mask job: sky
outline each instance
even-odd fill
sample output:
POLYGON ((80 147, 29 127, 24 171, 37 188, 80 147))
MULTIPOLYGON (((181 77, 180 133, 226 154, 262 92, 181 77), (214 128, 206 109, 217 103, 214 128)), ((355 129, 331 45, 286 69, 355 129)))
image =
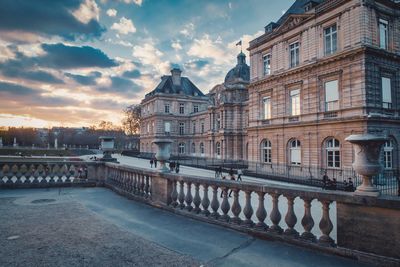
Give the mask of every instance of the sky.
POLYGON ((70 127, 78 127, 94 125, 102 121, 110 121, 117 125, 121 123, 123 107, 140 103, 146 93, 154 89, 160 81, 161 75, 170 75, 171 68, 178 66, 183 70, 182 75, 190 78, 199 89, 206 93, 217 84, 222 83, 226 74, 236 63, 236 56, 240 51, 240 46, 234 45, 241 39, 249 63, 247 48, 249 41, 261 35, 265 25, 278 19, 293 2, 292 0, 151 0, 0 0, 0 126, 49 127, 59 126, 70 127))

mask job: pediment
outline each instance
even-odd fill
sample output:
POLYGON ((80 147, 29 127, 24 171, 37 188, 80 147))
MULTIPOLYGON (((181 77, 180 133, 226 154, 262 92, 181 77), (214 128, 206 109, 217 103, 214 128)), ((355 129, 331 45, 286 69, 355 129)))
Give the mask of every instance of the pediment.
POLYGON ((275 31, 278 32, 285 32, 296 27, 301 24, 303 24, 301 23, 314 15, 312 14, 292 14, 288 16, 283 22, 275 31))

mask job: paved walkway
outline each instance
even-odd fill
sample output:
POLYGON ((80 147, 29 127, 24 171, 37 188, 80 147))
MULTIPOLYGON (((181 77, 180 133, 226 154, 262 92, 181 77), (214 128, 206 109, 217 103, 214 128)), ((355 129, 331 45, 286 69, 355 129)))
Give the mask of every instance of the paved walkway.
POLYGON ((287 266, 365 266, 355 261, 328 255, 281 243, 255 239, 247 235, 217 226, 193 220, 126 199, 105 188, 68 188, 59 189, 0 190, 0 245, 1 249, 0 266, 156 266, 287 266))

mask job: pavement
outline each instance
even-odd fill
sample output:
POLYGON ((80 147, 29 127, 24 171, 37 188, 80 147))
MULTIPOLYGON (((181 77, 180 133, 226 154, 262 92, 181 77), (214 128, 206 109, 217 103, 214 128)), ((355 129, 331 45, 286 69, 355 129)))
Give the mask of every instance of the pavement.
POLYGON ((260 240, 232 230, 184 217, 124 198, 105 188, 54 188, 50 189, 34 189, 0 190, 0 266, 207 266, 277 266, 281 267, 324 266, 366 266, 356 261, 278 242, 260 240))

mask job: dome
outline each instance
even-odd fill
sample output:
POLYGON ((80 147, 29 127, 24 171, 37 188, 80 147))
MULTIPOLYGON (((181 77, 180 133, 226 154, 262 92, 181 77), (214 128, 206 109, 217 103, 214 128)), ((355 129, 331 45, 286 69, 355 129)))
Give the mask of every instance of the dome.
POLYGON ((237 57, 237 65, 232 69, 228 72, 225 78, 225 84, 234 84, 240 82, 249 82, 250 80, 250 69, 248 65, 246 63, 246 57, 244 53, 240 52, 237 57))

